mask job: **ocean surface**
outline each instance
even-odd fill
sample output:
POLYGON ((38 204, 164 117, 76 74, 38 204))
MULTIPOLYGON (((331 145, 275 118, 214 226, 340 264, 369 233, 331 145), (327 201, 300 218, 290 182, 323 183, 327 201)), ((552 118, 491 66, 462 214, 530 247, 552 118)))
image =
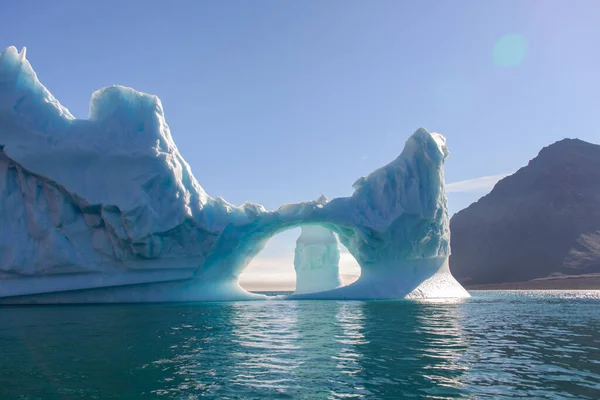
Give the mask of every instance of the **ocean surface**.
POLYGON ((281 301, 175 304, 0 307, 0 399, 191 399, 204 398, 227 399, 505 399, 600 399, 600 291, 559 291, 553 292, 475 291, 469 300, 416 302, 406 301, 281 301))

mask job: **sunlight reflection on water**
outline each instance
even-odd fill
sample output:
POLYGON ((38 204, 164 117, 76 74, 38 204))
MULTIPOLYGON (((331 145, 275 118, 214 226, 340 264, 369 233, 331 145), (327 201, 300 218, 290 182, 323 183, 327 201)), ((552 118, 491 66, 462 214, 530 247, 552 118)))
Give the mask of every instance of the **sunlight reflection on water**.
POLYGON ((332 398, 396 399, 401 398, 525 398, 600 399, 600 312, 600 292, 499 292, 475 292, 473 298, 459 301, 280 301, 169 305, 76 306, 60 307, 8 307, 0 309, 0 347, 7 350, 0 356, 0 399, 126 398, 226 398, 235 399, 332 398))

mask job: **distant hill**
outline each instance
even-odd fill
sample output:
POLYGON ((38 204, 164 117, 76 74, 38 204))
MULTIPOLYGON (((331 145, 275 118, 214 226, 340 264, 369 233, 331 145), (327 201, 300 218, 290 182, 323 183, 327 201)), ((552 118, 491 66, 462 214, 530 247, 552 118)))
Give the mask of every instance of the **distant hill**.
POLYGON ((454 276, 464 285, 468 286, 527 281, 550 276, 591 274, 600 273, 600 146, 575 139, 564 139, 542 149, 539 154, 524 167, 498 182, 490 193, 452 217, 451 222, 451 248, 450 267, 454 276))

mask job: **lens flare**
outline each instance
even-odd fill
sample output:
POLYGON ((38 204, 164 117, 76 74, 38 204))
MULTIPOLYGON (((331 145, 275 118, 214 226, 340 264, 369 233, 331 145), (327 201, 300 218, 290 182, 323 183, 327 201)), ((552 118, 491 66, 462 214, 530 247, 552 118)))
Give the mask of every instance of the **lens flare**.
POLYGON ((524 60, 526 56, 528 48, 527 43, 523 35, 519 34, 506 34, 497 41, 495 42, 493 50, 493 64, 500 67, 514 67, 520 65, 524 60))

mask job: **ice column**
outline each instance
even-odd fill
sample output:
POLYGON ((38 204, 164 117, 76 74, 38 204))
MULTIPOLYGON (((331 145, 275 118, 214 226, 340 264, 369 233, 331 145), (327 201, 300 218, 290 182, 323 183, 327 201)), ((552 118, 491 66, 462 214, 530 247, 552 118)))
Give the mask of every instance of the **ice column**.
POLYGON ((330 230, 320 226, 303 226, 301 234, 296 242, 294 265, 297 277, 295 294, 299 294, 312 293, 335 289, 343 285, 339 273, 339 266, 340 254, 338 244, 338 240, 330 230))

